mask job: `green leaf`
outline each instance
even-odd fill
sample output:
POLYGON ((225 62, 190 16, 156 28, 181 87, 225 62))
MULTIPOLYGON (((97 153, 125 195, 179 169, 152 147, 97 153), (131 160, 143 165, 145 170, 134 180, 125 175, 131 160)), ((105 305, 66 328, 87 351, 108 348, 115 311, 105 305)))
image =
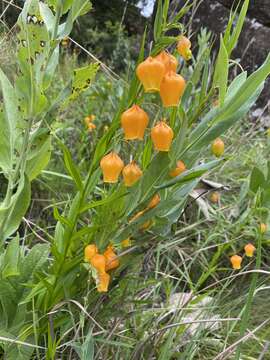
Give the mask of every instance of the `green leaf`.
POLYGON ((214 160, 210 162, 205 164, 199 165, 190 170, 187 170, 180 175, 169 181, 161 185, 154 187, 158 190, 170 187, 176 184, 180 185, 184 183, 189 182, 199 177, 200 177, 208 171, 209 171, 221 164, 222 160, 214 160))
POLYGON ((257 192, 259 188, 264 188, 266 181, 263 173, 259 168, 255 167, 254 168, 250 177, 250 190, 255 193, 257 192))
POLYGON ((72 93, 69 99, 69 100, 73 100, 77 98, 82 92, 87 90, 90 86, 99 68, 99 64, 97 63, 92 63, 87 66, 77 69, 75 69, 73 74, 72 89, 72 93))
POLYGON ((2 235, 2 242, 15 232, 18 228, 22 220, 22 218, 25 214, 27 210, 30 203, 30 195, 31 191, 30 184, 28 177, 26 175, 20 179, 16 193, 11 197, 10 203, 8 207, 0 207, 0 231, 2 235))
POLYGON ((85 339, 85 340, 82 344, 80 343, 76 343, 72 344, 72 346, 76 352, 79 357, 80 360, 93 360, 94 358, 94 339, 90 331, 85 339))
POLYGON ((79 191, 82 191, 83 189, 83 185, 80 173, 78 168, 74 163, 72 159, 71 155, 67 147, 59 140, 58 141, 58 142, 60 146, 63 151, 64 155, 64 160, 65 166, 68 172, 73 179, 79 191))
POLYGON ((6 278, 12 276, 18 276, 20 273, 19 269, 20 251, 19 237, 17 236, 12 240, 11 240, 6 250, 3 263, 3 269, 2 274, 3 278, 6 278))
POLYGON ((43 135, 35 137, 34 141, 32 141, 31 147, 31 151, 28 153, 26 165, 26 174, 27 174, 30 181, 31 181, 37 177, 47 165, 49 162, 51 154, 51 136, 47 134, 43 134, 43 135))
POLYGON ((229 57, 237 43, 243 27, 245 19, 249 4, 249 0, 245 0, 242 7, 241 11, 239 15, 237 23, 234 29, 232 34, 225 45, 227 49, 229 57))
POLYGON ((225 98, 227 90, 228 74, 229 64, 229 60, 228 55, 222 36, 220 36, 220 47, 218 57, 216 63, 213 82, 213 87, 218 87, 219 89, 219 101, 220 105, 223 105, 225 98))
POLYGON ((17 131, 16 126, 20 120, 20 115, 18 111, 18 105, 16 95, 14 89, 8 79, 0 68, 0 87, 2 91, 3 100, 4 104, 4 111, 0 108, 0 126, 1 130, 0 143, 0 166, 5 172, 9 172, 12 168, 13 164, 13 159, 14 145, 17 131))
POLYGON ((80 16, 81 16, 87 13, 92 9, 92 5, 90 1, 88 0, 75 0, 77 1, 73 1, 72 6, 68 14, 67 20, 65 24, 64 22, 62 29, 60 26, 60 33, 57 35, 61 36, 65 36, 69 35, 72 29, 74 21, 80 16))
POLYGON ((240 120, 248 111, 255 102, 263 88, 264 81, 270 72, 270 54, 262 66, 258 70, 248 77, 248 79, 244 82, 241 81, 241 85, 238 89, 233 97, 228 96, 228 99, 221 108, 214 108, 206 115, 198 126, 192 131, 190 139, 190 144, 186 151, 191 150, 198 150, 203 146, 213 140, 233 125, 235 121, 240 120))
POLYGON ((163 28, 162 23, 163 25, 163 11, 162 0, 158 0, 158 5, 155 19, 154 26, 154 38, 156 42, 157 42, 159 38, 162 33, 163 28))

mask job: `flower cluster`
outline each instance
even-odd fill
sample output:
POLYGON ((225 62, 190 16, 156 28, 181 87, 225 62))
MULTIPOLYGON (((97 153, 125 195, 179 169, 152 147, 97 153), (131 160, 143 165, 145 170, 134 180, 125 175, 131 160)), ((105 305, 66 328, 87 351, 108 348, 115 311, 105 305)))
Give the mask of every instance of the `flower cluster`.
MULTIPOLYGON (((237 270, 241 269, 241 266, 243 258, 237 254, 230 257, 231 264, 233 268, 233 269, 237 270)), ((253 257, 254 253, 256 249, 254 245, 250 243, 249 243, 244 247, 245 255, 248 257, 253 257)), ((267 225, 264 223, 260 223, 259 226, 259 231, 262 235, 266 233, 267 229, 267 225)))
POLYGON ((108 271, 115 269, 119 266, 119 260, 116 254, 112 245, 109 245, 103 254, 100 254, 96 245, 95 244, 91 244, 87 246, 86 245, 84 253, 85 257, 85 261, 90 263, 91 266, 95 271, 97 275, 97 290, 100 292, 107 292, 110 280, 110 276, 108 273, 108 271))

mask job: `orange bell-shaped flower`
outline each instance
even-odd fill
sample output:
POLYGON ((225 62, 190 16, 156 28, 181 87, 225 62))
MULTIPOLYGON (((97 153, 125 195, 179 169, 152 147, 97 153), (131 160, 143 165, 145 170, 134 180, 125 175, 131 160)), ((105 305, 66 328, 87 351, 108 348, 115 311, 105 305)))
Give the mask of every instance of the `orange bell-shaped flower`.
POLYGON ((110 153, 103 157, 100 162, 100 166, 102 170, 103 174, 103 181, 107 183, 116 183, 121 172, 124 166, 124 164, 120 157, 114 152, 110 152, 110 153))
POLYGON ((118 267, 120 263, 119 264, 119 260, 117 256, 113 250, 114 249, 110 246, 109 246, 104 253, 104 254, 106 261, 106 265, 105 269, 106 271, 114 269, 118 267))
POLYGON ((233 255, 230 259, 233 269, 238 270, 241 268, 242 258, 241 256, 237 255, 233 255))
POLYGON ((122 172, 123 177, 125 185, 128 187, 130 187, 136 183, 142 175, 143 174, 141 170, 137 164, 136 165, 135 161, 132 161, 131 163, 125 166, 122 172))
POLYGON ((110 280, 110 275, 105 272, 103 273, 99 273, 98 278, 98 282, 97 291, 100 292, 107 292, 110 280))
POLYGON ((89 244, 91 245, 87 245, 84 250, 84 255, 85 261, 86 261, 90 262, 94 255, 96 255, 98 252, 98 250, 95 244, 89 244))
POLYGON ((212 150, 213 155, 215 155, 217 157, 221 157, 223 155, 225 147, 224 143, 221 138, 217 138, 217 140, 216 138, 212 144, 211 150, 212 150))
POLYGON ((185 36, 181 36, 178 42, 177 46, 177 50, 180 55, 187 61, 191 59, 192 55, 191 48, 191 44, 190 40, 186 37, 185 36))
POLYGON ((121 116, 121 121, 122 127, 124 131, 126 141, 127 140, 134 140, 136 139, 143 140, 144 134, 146 129, 149 122, 149 118, 146 112, 137 105, 133 105, 130 109, 126 110, 121 116))
POLYGON ((106 263, 106 259, 104 255, 99 254, 95 254, 91 259, 90 262, 93 267, 100 273, 104 273, 105 271, 106 263))
POLYGON ((160 90, 160 85, 164 75, 166 71, 164 64, 160 61, 155 58, 149 56, 146 60, 139 64, 136 70, 136 72, 137 76, 143 85, 145 92, 155 92, 160 90))
POLYGON ((248 243, 244 248, 246 256, 249 257, 253 257, 254 253, 256 249, 254 245, 250 243, 248 243))
POLYGON ((160 52, 155 58, 156 59, 160 61, 164 64, 165 68, 165 73, 167 73, 170 71, 176 72, 177 66, 178 66, 178 62, 176 58, 172 55, 169 53, 165 51, 160 52))
POLYGON ((160 202, 161 198, 160 200, 160 196, 157 192, 153 197, 149 203, 147 207, 148 210, 151 209, 155 208, 160 202))
POLYGON ((177 165, 175 169, 171 171, 170 171, 169 175, 172 177, 174 177, 178 176, 186 170, 186 167, 183 161, 179 160, 178 162, 177 160, 177 165))
POLYGON ((169 71, 164 77, 161 84, 160 89, 160 94, 162 101, 164 107, 178 106, 179 101, 184 92, 186 84, 184 78, 180 75, 172 71, 169 71))
POLYGON ((156 126, 151 129, 151 137, 154 144, 155 149, 159 151, 169 151, 173 138, 174 134, 172 129, 163 121, 160 121, 156 126))

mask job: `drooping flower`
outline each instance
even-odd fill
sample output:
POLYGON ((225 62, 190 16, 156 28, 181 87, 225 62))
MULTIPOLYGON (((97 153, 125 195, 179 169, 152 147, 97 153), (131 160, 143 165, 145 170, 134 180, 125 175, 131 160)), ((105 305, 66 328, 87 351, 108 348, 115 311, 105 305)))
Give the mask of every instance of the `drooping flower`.
POLYGON ((151 130, 151 137, 154 144, 155 149, 159 151, 169 151, 173 138, 174 134, 172 129, 163 121, 159 121, 156 126, 154 126, 151 130))
POLYGON ((86 261, 90 262, 94 255, 98 253, 98 250, 96 245, 94 244, 89 244, 91 245, 87 245, 84 250, 84 255, 85 261, 86 261))
POLYGON ((249 257, 253 257, 254 253, 256 249, 254 245, 250 243, 248 243, 244 248, 246 256, 249 257))
POLYGON ((132 161, 132 162, 125 166, 122 171, 124 182, 127 187, 131 187, 133 185, 139 180, 143 173, 142 172, 138 165, 137 165, 135 161, 132 161))
POLYGON ((237 270, 241 269, 242 257, 238 255, 233 255, 230 259, 233 269, 237 270))
POLYGON ((121 172, 124 166, 124 164, 120 157, 119 158, 118 154, 112 151, 101 159, 100 166, 102 170, 103 174, 103 181, 109 183, 116 183, 121 172))
POLYGON ((176 58, 171 54, 165 51, 160 52, 155 58, 163 63, 165 67, 165 74, 169 72, 170 71, 176 72, 177 66, 178 66, 178 62, 176 58))
POLYGON ((178 162, 177 160, 176 168, 170 171, 169 175, 172 177, 174 177, 178 176, 183 173, 186 169, 186 167, 183 161, 179 160, 178 162))
POLYGON ((160 90, 160 85, 164 75, 166 71, 165 67, 163 63, 157 59, 150 56, 146 60, 139 64, 136 70, 136 72, 137 76, 143 85, 145 92, 155 92, 160 90))
POLYGON ((223 155, 225 147, 224 143, 221 138, 217 138, 217 140, 216 138, 212 144, 212 147, 211 147, 213 155, 215 155, 217 157, 221 157, 223 155))
POLYGON ((161 83, 160 88, 160 94, 162 102, 164 107, 177 107, 179 103, 179 101, 184 92, 186 84, 185 80, 182 76, 172 71, 169 71, 164 77, 161 83))
POLYGON ((121 124, 124 131, 126 141, 127 140, 134 140, 136 139, 143 140, 144 134, 146 129, 149 122, 149 118, 146 112, 137 105, 133 105, 130 109, 126 110, 121 116, 121 124))
POLYGON ((192 55, 191 48, 191 44, 190 40, 186 37, 185 36, 181 36, 177 44, 177 50, 180 55, 187 61, 191 59, 192 55))

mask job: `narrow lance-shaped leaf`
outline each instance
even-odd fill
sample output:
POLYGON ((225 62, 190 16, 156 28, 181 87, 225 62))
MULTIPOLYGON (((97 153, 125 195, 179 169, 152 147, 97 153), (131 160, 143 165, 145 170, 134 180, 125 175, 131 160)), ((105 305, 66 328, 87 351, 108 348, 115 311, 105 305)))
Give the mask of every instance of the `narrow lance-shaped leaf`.
POLYGON ((225 98, 227 89, 228 75, 229 63, 228 54, 224 43, 222 35, 220 38, 220 47, 218 57, 216 63, 214 77, 213 83, 213 87, 218 87, 219 89, 219 101, 220 105, 223 105, 225 98))

